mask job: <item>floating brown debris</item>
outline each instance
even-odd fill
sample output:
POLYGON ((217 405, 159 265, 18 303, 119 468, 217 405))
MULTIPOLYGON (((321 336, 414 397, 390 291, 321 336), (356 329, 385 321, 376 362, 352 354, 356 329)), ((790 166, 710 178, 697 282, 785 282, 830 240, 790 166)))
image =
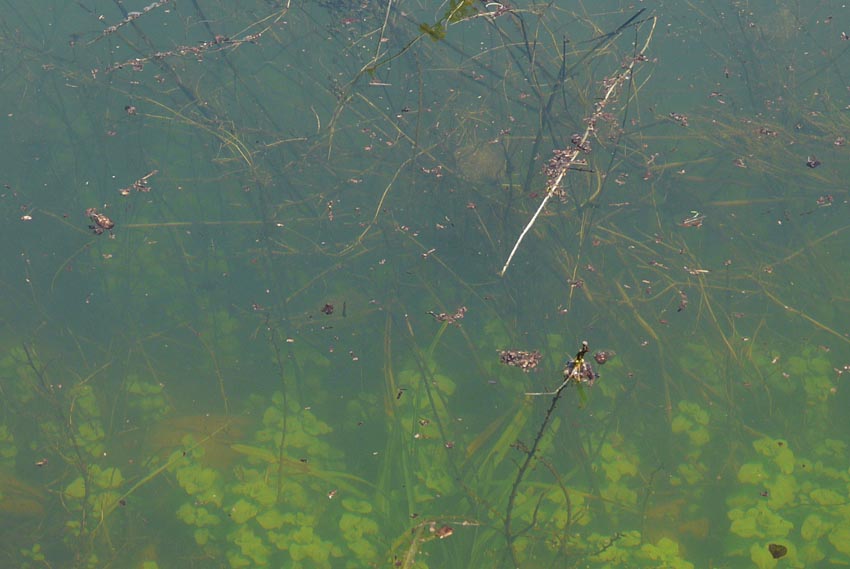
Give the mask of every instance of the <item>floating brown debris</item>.
POLYGON ((444 312, 438 313, 431 311, 427 312, 432 316, 438 321, 443 322, 447 322, 453 325, 458 320, 463 319, 468 309, 464 306, 460 306, 454 314, 448 314, 444 312))
POLYGON ((679 293, 680 300, 679 305, 676 312, 680 312, 686 309, 688 304, 688 296, 684 291, 680 290, 679 293))
POLYGON ((573 381, 591 386, 599 376, 593 369, 590 363, 585 361, 585 357, 589 350, 588 341, 582 341, 582 347, 575 357, 568 361, 563 371, 564 381, 565 386, 569 381, 573 381))
POLYGON ((787 547, 780 544, 770 543, 768 546, 769 551, 774 559, 778 559, 784 557, 787 553, 787 547))
POLYGON ((84 214, 92 221, 92 225, 87 226, 96 234, 99 235, 114 228, 115 224, 111 219, 104 214, 98 212, 96 208, 87 208, 84 214))
POLYGON ((151 187, 148 183, 149 179, 158 173, 158 170, 154 170, 136 181, 129 187, 120 189, 119 192, 122 196, 129 196, 132 190, 139 192, 147 193, 151 191, 151 187))
POLYGON ((500 353, 500 359, 501 363, 511 366, 518 367, 524 371, 528 372, 536 368, 540 361, 541 357, 541 353, 536 350, 531 352, 519 350, 502 350, 500 353))
POLYGON ((613 358, 617 354, 613 351, 607 350, 609 351, 598 351, 594 353, 593 357, 597 364, 602 365, 606 363, 613 358))
MULTIPOLYGON (((232 38, 217 34, 212 40, 205 41, 195 45, 179 45, 169 51, 157 51, 147 56, 134 58, 110 65, 102 69, 96 68, 91 70, 92 77, 96 78, 102 72, 106 74, 127 68, 137 72, 142 71, 148 62, 161 62, 167 58, 191 56, 197 59, 203 58, 205 54, 225 50, 231 51, 245 44, 256 44, 265 31, 246 35, 240 38, 232 38)), ((114 32, 107 28, 108 33, 114 32)))
POLYGON ((697 211, 693 210, 690 213, 691 215, 682 219, 679 223, 680 226, 685 227, 695 227, 697 228, 702 227, 703 223, 706 218, 706 216, 697 211))
POLYGON ((326 315, 332 315, 334 311, 334 305, 329 303, 326 303, 321 310, 322 313, 326 315))
POLYGON ((831 206, 835 198, 830 194, 820 196, 817 200, 817 205, 820 207, 824 207, 831 206))
POLYGON ((689 123, 687 115, 679 113, 671 112, 669 115, 672 120, 678 124, 683 127, 688 127, 689 123))

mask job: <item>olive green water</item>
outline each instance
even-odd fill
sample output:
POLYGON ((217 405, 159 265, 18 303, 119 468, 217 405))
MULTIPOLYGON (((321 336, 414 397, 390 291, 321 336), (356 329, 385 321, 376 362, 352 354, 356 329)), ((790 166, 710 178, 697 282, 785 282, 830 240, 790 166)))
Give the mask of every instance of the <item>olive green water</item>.
POLYGON ((755 2, 490 4, 454 1, 444 4, 187 0, 135 4, 115 1, 48 2, 0 2, 0 183, 0 566, 27 568, 403 567, 407 568, 820 567, 850 564, 849 351, 848 165, 850 13, 840 2, 755 2), (546 193, 544 167, 555 149, 570 149, 612 82, 617 83, 578 163, 522 243, 504 277, 497 274, 546 193), (599 379, 551 395, 584 340, 599 379), (501 350, 541 351, 541 361, 530 373, 500 363, 501 350))

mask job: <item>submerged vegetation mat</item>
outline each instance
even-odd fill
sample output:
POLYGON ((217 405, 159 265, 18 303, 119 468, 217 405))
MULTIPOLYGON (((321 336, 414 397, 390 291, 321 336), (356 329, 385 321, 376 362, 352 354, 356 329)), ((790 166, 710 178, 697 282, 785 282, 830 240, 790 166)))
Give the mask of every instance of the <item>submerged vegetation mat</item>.
POLYGON ((833 2, 691 2, 677 8, 627 7, 618 2, 503 3, 456 0, 428 5, 397 2, 153 1, 83 0, 65 4, 6 2, 0 28, 4 147, 0 235, 5 262, 0 278, 0 565, 21 568, 356 567, 801 567, 850 563, 845 372, 850 371, 847 306, 848 59, 850 14, 833 2))

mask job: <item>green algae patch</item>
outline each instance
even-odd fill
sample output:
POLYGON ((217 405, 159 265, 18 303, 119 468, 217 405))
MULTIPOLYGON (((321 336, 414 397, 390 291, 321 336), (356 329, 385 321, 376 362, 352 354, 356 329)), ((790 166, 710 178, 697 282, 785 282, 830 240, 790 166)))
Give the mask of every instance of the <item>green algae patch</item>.
POLYGON ((834 528, 829 534, 828 539, 829 541, 837 551, 845 555, 850 555, 850 521, 845 520, 834 528))
POLYGON ((812 542, 818 540, 824 535, 832 529, 833 525, 824 521, 818 514, 809 514, 805 519, 801 527, 800 533, 802 538, 806 541, 812 542))
POLYGON ((773 439, 768 437, 754 441, 753 445, 756 451, 763 456, 771 459, 779 467, 781 472, 785 474, 793 474, 795 466, 795 456, 788 446, 787 442, 781 439, 773 439))
POLYGON ((259 514, 256 518, 257 522, 263 529, 272 530, 282 527, 286 522, 286 518, 276 509, 271 509, 259 514))
POLYGON ((773 557, 767 546, 761 543, 753 543, 750 549, 750 558, 753 563, 753 566, 759 569, 773 569, 778 565, 779 561, 773 557))
POLYGON ((778 510, 793 503, 797 497, 798 489, 796 478, 792 476, 784 474, 778 474, 774 479, 766 484, 768 491, 768 504, 771 509, 778 510))
POLYGON ((741 509, 734 509, 728 512, 728 516, 731 521, 730 532, 744 538, 775 538, 786 537, 793 528, 793 524, 772 510, 764 503, 760 503, 756 506, 745 510, 741 509))
POLYGON ((608 480, 614 483, 618 482, 622 477, 632 477, 636 475, 638 471, 637 457, 628 454, 618 450, 610 443, 606 442, 602 447, 600 453, 600 457, 602 460, 602 467, 608 480))
POLYGON ((257 505, 244 499, 240 499, 230 508, 229 515, 234 522, 238 524, 243 524, 257 515, 259 509, 257 505))
MULTIPOLYGON (((677 473, 686 484, 691 485, 695 485, 703 480, 705 472, 705 468, 702 464, 684 463, 677 466, 677 473)), ((674 481, 670 480, 672 484, 674 481)))
POLYGON ((710 440, 710 434, 707 427, 709 423, 710 419, 709 413, 698 404, 690 401, 680 401, 677 406, 677 413, 673 418, 671 425, 672 432, 676 434, 683 434, 687 435, 691 444, 696 450, 706 445, 710 440))
POLYGON ((368 514, 372 512, 373 508, 372 504, 366 501, 350 498, 346 498, 342 500, 342 507, 350 512, 361 514, 368 514))
POLYGON ((269 557, 271 550, 265 543, 253 530, 244 525, 239 528, 230 536, 232 542, 240 548, 241 557, 250 559, 255 566, 264 566, 268 565, 269 557))
POLYGON ((739 470, 737 476, 739 482, 752 485, 762 485, 769 477, 765 470, 764 465, 760 462, 755 462, 742 465, 739 470))
POLYGON ((110 467, 102 469, 97 465, 93 465, 89 468, 89 472, 92 482, 102 489, 114 489, 119 487, 123 484, 124 480, 120 470, 114 467, 110 467))
POLYGON ((831 489, 817 488, 808 494, 813 502, 822 506, 836 506, 844 504, 847 502, 846 497, 831 489))
POLYGON ((178 508, 176 513, 178 518, 188 525, 199 527, 215 526, 221 523, 221 519, 210 511, 205 507, 196 507, 189 503, 185 503, 178 508))
POLYGON ((663 567, 671 569, 695 569, 693 564, 681 558, 680 551, 678 543, 666 537, 662 537, 656 544, 646 543, 642 545, 636 555, 639 559, 643 559, 653 561, 656 567, 663 567))

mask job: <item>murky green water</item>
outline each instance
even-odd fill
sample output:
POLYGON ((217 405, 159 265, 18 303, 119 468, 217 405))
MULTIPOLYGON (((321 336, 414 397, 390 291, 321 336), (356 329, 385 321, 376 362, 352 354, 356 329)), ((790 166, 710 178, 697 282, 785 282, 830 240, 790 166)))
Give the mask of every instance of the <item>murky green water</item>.
POLYGON ((489 4, 454 1, 444 4, 187 0, 43 2, 3 2, 0 29, 0 183, 0 289, 0 566, 29 568, 354 567, 815 567, 850 564, 850 473, 847 449, 848 283, 848 11, 840 2, 757 2, 489 4), (548 192, 544 168, 557 148, 567 153, 571 166, 500 277, 514 244, 548 192), (597 380, 563 375, 585 340, 597 380), (525 372, 502 351, 540 352, 525 372))

